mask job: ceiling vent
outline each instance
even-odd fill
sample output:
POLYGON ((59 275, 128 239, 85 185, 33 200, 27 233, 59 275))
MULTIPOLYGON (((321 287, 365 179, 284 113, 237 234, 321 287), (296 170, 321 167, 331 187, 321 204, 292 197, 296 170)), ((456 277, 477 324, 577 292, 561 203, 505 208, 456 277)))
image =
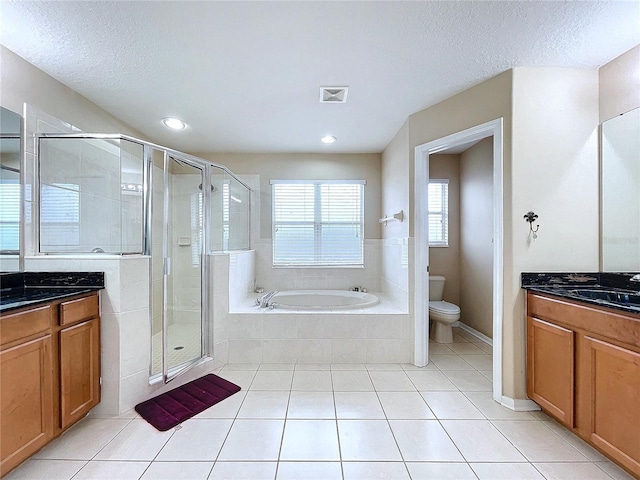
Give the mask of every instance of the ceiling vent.
POLYGON ((346 103, 347 96, 348 92, 348 86, 343 86, 337 87, 320 87, 320 103, 346 103))

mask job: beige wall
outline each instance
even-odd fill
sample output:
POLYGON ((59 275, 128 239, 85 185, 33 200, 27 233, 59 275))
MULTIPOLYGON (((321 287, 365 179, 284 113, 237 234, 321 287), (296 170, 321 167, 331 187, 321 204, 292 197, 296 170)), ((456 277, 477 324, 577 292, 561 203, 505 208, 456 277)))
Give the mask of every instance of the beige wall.
POLYGON ((442 275, 446 277, 444 296, 445 300, 460 306, 460 181, 460 156, 455 154, 430 155, 429 162, 429 179, 449 179, 449 247, 429 247, 429 269, 431 275, 442 275))
POLYGON ((403 125, 389 144, 382 154, 381 163, 381 216, 390 216, 402 210, 405 218, 404 222, 392 222, 382 227, 382 238, 405 238, 409 236, 409 229, 411 214, 409 207, 409 164, 408 160, 409 152, 409 130, 407 121, 403 125))
POLYGON ((640 106, 640 44, 600 68, 599 73, 599 120, 603 122, 616 116, 629 111, 640 106))
POLYGON ((460 154, 460 297, 461 321, 490 338, 493 336, 493 234, 494 209, 493 190, 493 138, 487 138, 460 154))
POLYGON ((295 154, 287 153, 277 154, 235 153, 231 154, 219 153, 196 153, 195 155, 226 166, 236 174, 260 174, 260 238, 272 238, 271 211, 271 190, 270 179, 327 179, 366 180, 365 195, 365 239, 380 239, 380 198, 381 158, 380 154, 313 154, 305 153, 295 154))

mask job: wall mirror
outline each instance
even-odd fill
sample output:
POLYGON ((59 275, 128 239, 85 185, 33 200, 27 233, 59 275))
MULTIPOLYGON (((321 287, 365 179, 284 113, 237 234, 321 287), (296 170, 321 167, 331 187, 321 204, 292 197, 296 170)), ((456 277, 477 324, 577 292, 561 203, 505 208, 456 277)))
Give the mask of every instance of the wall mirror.
POLYGON ((0 271, 16 271, 20 269, 20 223, 21 201, 20 166, 21 162, 21 115, 0 106, 0 271))
POLYGON ((640 107, 602 123, 601 158, 601 266, 603 272, 640 272, 640 107))

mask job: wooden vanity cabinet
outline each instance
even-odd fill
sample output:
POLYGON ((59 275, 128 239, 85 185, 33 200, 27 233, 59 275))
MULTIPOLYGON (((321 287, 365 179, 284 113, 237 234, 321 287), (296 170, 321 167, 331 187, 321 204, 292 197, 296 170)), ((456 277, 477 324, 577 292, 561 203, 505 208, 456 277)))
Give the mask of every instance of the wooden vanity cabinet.
POLYGON ((64 431, 68 427, 86 415, 100 400, 100 326, 98 294, 92 293, 83 296, 5 313, 0 316, 0 476, 3 476, 64 431))
POLYGON ((543 410, 636 476, 640 476, 640 316, 611 309, 597 307, 528 291, 527 298, 527 389, 529 397, 540 405, 543 410))

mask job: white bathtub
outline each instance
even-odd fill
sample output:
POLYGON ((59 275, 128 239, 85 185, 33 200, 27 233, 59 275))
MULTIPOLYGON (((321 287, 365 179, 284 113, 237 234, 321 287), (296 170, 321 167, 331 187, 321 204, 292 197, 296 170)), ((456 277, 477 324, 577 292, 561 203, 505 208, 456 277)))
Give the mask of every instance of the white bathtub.
POLYGON ((289 309, 312 310, 351 309, 356 309, 370 307, 379 303, 378 297, 372 294, 360 292, 335 290, 296 290, 292 291, 281 291, 274 295, 268 303, 275 308, 289 309))

